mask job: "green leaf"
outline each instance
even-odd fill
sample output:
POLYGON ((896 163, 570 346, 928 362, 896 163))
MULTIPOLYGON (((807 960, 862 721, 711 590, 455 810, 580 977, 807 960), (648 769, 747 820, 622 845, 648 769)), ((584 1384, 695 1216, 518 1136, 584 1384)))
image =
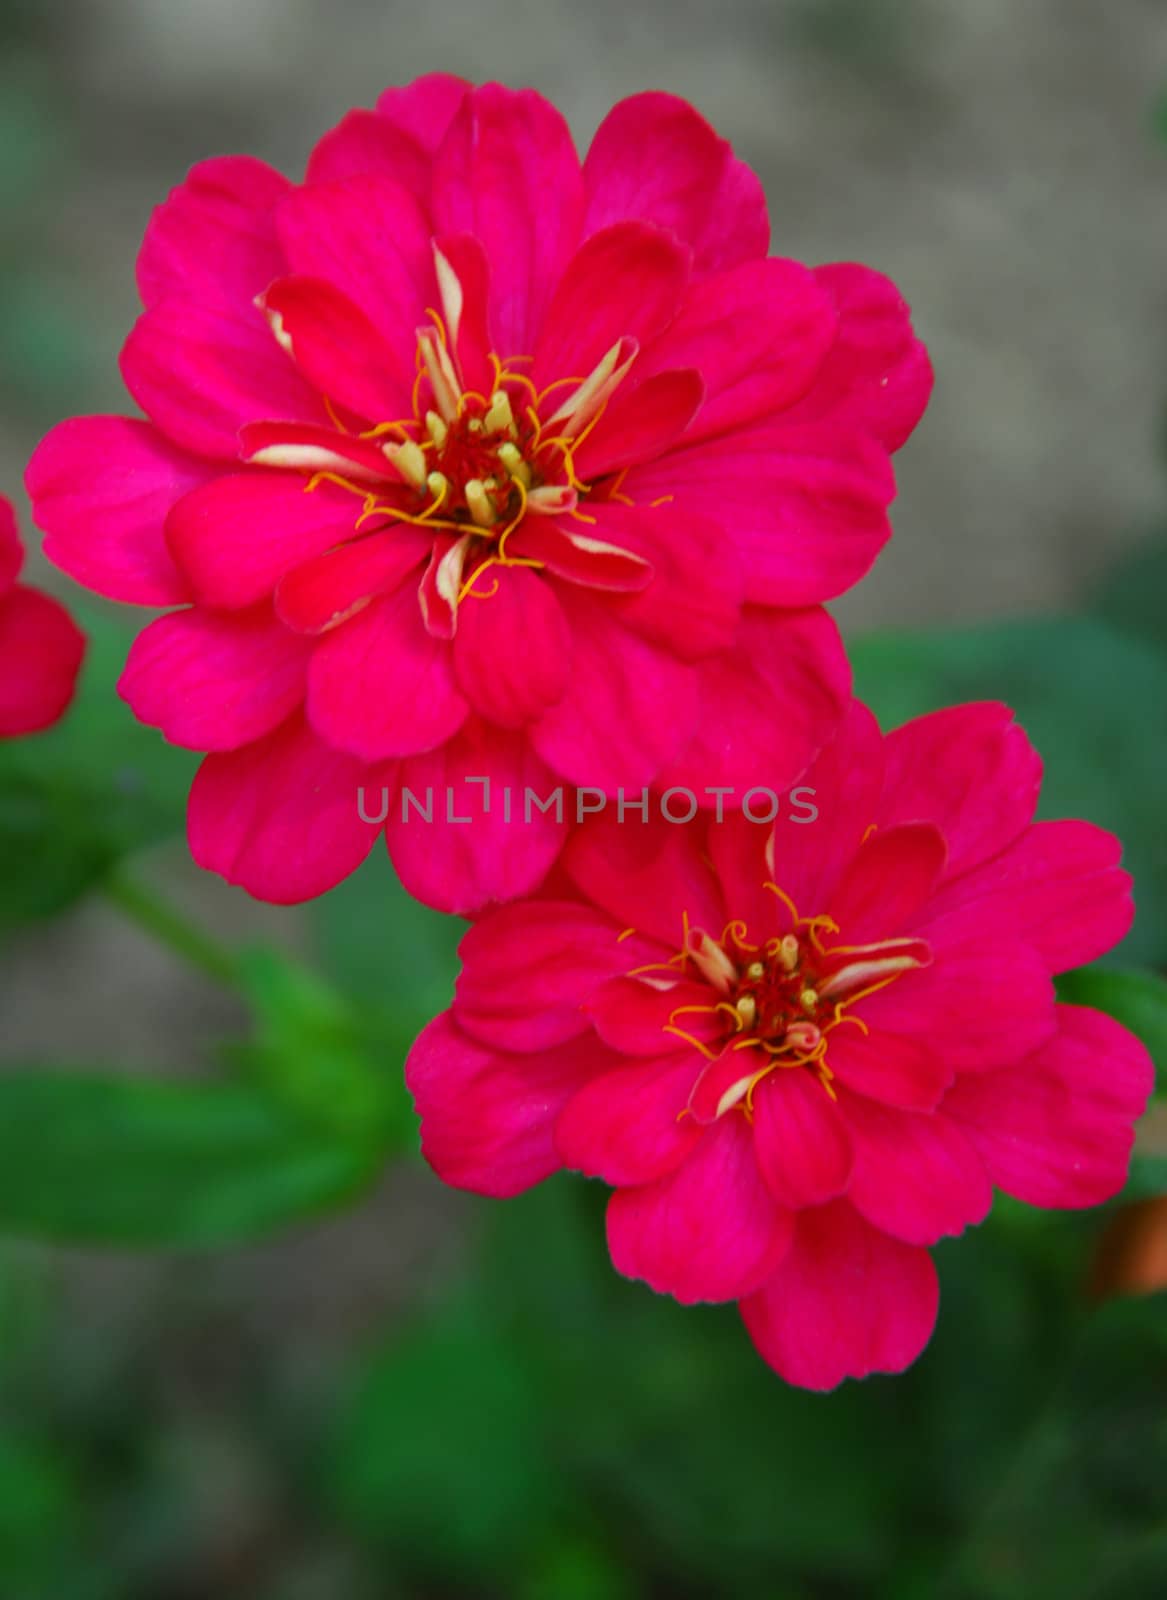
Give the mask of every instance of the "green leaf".
POLYGON ((869 703, 885 728, 945 705, 977 699, 999 699, 1011 705, 1045 761, 1045 774, 1039 814, 1048 817, 1084 817, 1114 831, 1123 840, 1125 864, 1134 875, 1139 917, 1122 948, 1123 960, 1155 966, 1167 960, 1167 857, 1162 820, 1167 789, 1167 742, 1154 736, 1167 700, 1167 659, 1146 639, 1125 635, 1101 619, 1050 618, 944 632, 878 634, 857 640, 852 647, 856 695, 869 703))
POLYGON ((1167 1073, 1167 980, 1153 973, 1132 970, 1089 967, 1064 974, 1057 980, 1058 998, 1072 1004, 1088 1006, 1108 1013, 1134 1032, 1147 1047, 1159 1071, 1167 1073))
POLYGON ((71 1242, 138 1246, 201 1247, 249 1238, 336 1207, 369 1183, 380 1167, 379 1153, 369 1144, 342 1140, 304 1118, 293 1116, 257 1089, 245 1085, 172 1082, 88 1072, 27 1070, 0 1073, 0 1232, 71 1242))
POLYGON ((99 606, 69 603, 90 641, 77 700, 65 719, 50 731, 25 739, 0 741, 0 881, 5 886, 0 908, 0 936, 32 919, 56 914, 97 884, 121 857, 182 830, 187 793, 197 758, 165 744, 160 735, 138 724, 116 693, 116 683, 133 635, 99 606))

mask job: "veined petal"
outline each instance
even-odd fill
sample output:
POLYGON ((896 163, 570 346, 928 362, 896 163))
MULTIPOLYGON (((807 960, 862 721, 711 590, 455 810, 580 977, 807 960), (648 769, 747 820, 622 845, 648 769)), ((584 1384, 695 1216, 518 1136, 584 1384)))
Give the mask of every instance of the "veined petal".
POLYGON ((697 269, 711 271, 766 254, 770 232, 764 196, 758 178, 734 156, 731 148, 692 106, 676 96, 648 91, 622 100, 610 111, 594 137, 583 168, 588 197, 585 236, 628 217, 647 219, 676 232, 693 250, 697 269))
POLYGON ((321 739, 370 761, 415 754, 439 746, 462 726, 469 708, 454 679, 452 653, 447 642, 433 637, 424 627, 415 590, 405 585, 375 602, 326 635, 313 652, 308 680, 308 719, 321 739))
POLYGON ((384 339, 365 313, 330 283, 318 278, 286 276, 268 287, 258 301, 279 341, 314 388, 369 421, 376 422, 411 415, 414 372, 411 347, 384 339))
POLYGON ((274 207, 291 189, 288 179, 267 164, 250 156, 230 156, 201 161, 151 215, 137 263, 137 281, 144 305, 150 307, 169 297, 241 308, 286 268, 274 224, 274 207))
POLYGON ((863 841, 832 892, 828 909, 841 930, 841 942, 853 945, 888 938, 907 927, 914 926, 943 873, 947 856, 945 840, 939 829, 928 823, 913 823, 879 830, 863 841))
POLYGON ((276 419, 323 424, 329 421, 322 400, 276 343, 258 310, 253 305, 236 310, 167 298, 143 313, 127 340, 121 356, 121 374, 135 400, 170 440, 187 450, 217 459, 237 458, 239 427, 250 421, 276 419))
POLYGON ((269 605, 247 611, 225 613, 194 609, 172 613, 153 622, 136 639, 118 684, 118 691, 140 721, 158 728, 170 742, 196 750, 232 750, 260 738, 282 723, 304 698, 309 646, 274 619, 269 605))
POLYGON ((207 482, 217 470, 210 464, 176 447, 150 424, 138 419, 105 416, 72 418, 55 427, 39 445, 26 471, 26 486, 33 503, 34 520, 45 531, 44 554, 54 564, 87 587, 111 599, 146 605, 180 604, 190 598, 188 585, 178 570, 162 535, 169 509, 186 494, 207 482))
MULTIPOLYGON (((624 927, 635 927, 639 932, 661 943, 663 959, 681 951, 686 923, 720 934, 728 915, 703 852, 700 830, 691 825, 653 826, 641 821, 641 813, 629 809, 625 816, 611 805, 573 833, 563 857, 563 865, 580 893, 605 910, 624 927)), ((629 961, 624 970, 637 964, 629 961)))
POLYGON ((454 644, 454 662, 458 684, 464 696, 485 719, 507 729, 526 727, 562 696, 571 670, 571 636, 552 586, 528 568, 497 566, 486 575, 498 586, 480 599, 472 590, 460 605, 454 644))
POLYGON ((901 1372, 918 1357, 932 1334, 940 1296, 935 1268, 927 1251, 896 1241, 867 1224, 845 1200, 798 1213, 794 1239, 788 1254, 762 1290, 743 1302, 740 1312, 761 1357, 787 1382, 818 1391, 834 1389, 845 1377, 863 1377, 874 1372, 901 1372))
POLYGON ((836 1104, 815 1074, 805 1069, 775 1069, 756 1087, 753 1098, 753 1132, 759 1165, 771 1193, 780 1204, 793 1210, 821 1204, 846 1191, 850 1179, 853 1157, 847 1126, 836 1104))
POLYGON ((419 529, 396 524, 383 531, 324 552, 293 568, 278 584, 275 597, 277 615, 286 626, 301 634, 321 634, 346 621, 372 599, 395 592, 413 574, 420 574, 420 568, 429 553, 430 541, 419 529))
POLYGON ((0 738, 22 736, 46 729, 61 717, 71 702, 85 649, 85 637, 57 599, 18 583, 0 598, 0 738))
POLYGON ((569 130, 560 112, 533 90, 513 91, 494 83, 470 91, 463 99, 436 154, 434 164, 434 215, 437 233, 473 234, 481 243, 491 264, 491 322, 495 348, 508 356, 532 351, 555 287, 578 240, 583 211, 583 188, 578 159, 569 130))
POLYGON ((593 480, 661 454, 678 440, 700 408, 706 391, 701 372, 691 368, 660 371, 632 389, 626 385, 618 389, 574 457, 575 474, 582 480, 593 480))
POLYGON ((917 1113, 890 1108, 840 1089, 839 1100, 855 1158, 847 1194, 852 1204, 871 1224, 909 1244, 930 1245, 984 1219, 992 1202, 992 1186, 974 1145, 946 1112, 917 1113))
POLYGON ((706 1129, 680 1166, 665 1176, 639 1187, 617 1189, 609 1201, 606 1234, 614 1267, 625 1276, 645 1280, 656 1292, 671 1294, 683 1304, 735 1300, 753 1292, 768 1279, 789 1247, 792 1231, 791 1213, 779 1208, 764 1183, 756 1160, 751 1132, 742 1117, 728 1117, 706 1129))
POLYGON ((567 1102, 556 1121, 555 1145, 564 1165, 617 1186, 647 1184, 675 1170, 690 1154, 703 1132, 684 1112, 693 1073, 691 1058, 676 1054, 632 1064, 622 1064, 588 1081, 567 1102))
POLYGON ((315 898, 346 878, 366 858, 381 826, 361 819, 358 790, 390 780, 392 768, 373 768, 320 742, 297 714, 264 739, 234 751, 212 754, 203 761, 192 785, 188 809, 188 841, 196 863, 238 885, 257 898, 278 904, 292 904, 315 898))

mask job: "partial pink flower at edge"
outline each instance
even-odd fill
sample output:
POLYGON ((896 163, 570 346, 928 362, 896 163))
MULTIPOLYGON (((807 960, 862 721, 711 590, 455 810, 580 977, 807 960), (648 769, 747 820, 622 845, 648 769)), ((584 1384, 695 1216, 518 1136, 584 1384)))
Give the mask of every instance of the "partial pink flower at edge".
MULTIPOLYGON (((302 185, 247 156, 204 161, 153 215, 137 267, 145 309, 122 354, 124 380, 148 418, 72 418, 41 443, 26 478, 49 559, 96 592, 127 603, 179 608, 144 631, 120 687, 135 713, 176 743, 208 753, 190 801, 190 839, 197 860, 264 899, 287 901, 322 892, 354 868, 381 830, 356 818, 355 788, 382 778, 421 791, 434 772, 478 756, 499 785, 631 787, 698 774, 703 789, 712 752, 737 781, 793 782, 839 726, 850 678, 838 634, 820 604, 860 579, 889 535, 890 461, 926 404, 932 376, 900 295, 863 266, 807 267, 765 256, 770 231, 759 181, 691 107, 668 94, 638 95, 614 107, 581 164, 560 114, 538 95, 436 75, 385 93, 375 111, 353 111, 317 145, 302 185), (761 774, 749 719, 726 709, 726 683, 742 684, 775 731, 761 774)), ((496 829, 387 828, 395 865, 415 894, 444 910, 465 911, 533 889, 561 849, 565 830, 549 815, 524 826, 500 858, 496 829)))
POLYGON ((0 495, 0 738, 20 737, 46 729, 62 717, 71 702, 85 649, 85 638, 59 601, 37 589, 18 582, 24 555, 12 504, 0 495))
POLYGON ((867 710, 856 703, 840 736, 806 774, 820 815, 808 824, 783 813, 769 830, 734 815, 696 827, 588 822, 569 840, 555 884, 543 896, 485 914, 465 937, 454 1005, 422 1033, 406 1065, 428 1161, 445 1181, 489 1195, 512 1195, 565 1166, 611 1184, 607 1240, 616 1269, 684 1302, 736 1300, 759 1354, 790 1383, 829 1390, 846 1377, 903 1370, 929 1340, 939 1299, 930 1246, 984 1219, 995 1187, 1037 1207, 1095 1206, 1120 1190, 1154 1072, 1142 1043, 1105 1014, 1055 1002, 1052 975, 1096 959, 1125 935, 1133 910, 1116 839, 1083 821, 1033 822, 1041 763, 1006 707, 968 704, 919 719, 883 738, 867 710))

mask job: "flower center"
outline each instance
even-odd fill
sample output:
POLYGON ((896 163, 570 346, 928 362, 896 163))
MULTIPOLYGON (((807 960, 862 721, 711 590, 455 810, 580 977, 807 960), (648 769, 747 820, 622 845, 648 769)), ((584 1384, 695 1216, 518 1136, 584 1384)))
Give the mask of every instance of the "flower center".
POLYGON ((685 923, 681 952, 662 967, 632 974, 657 985, 661 980, 647 973, 671 972, 674 984, 685 979, 701 981, 711 990, 708 1000, 674 1007, 663 1030, 693 1045, 708 1062, 698 1078, 687 1109, 700 1122, 711 1122, 734 1108, 751 1117, 756 1086, 775 1069, 811 1070, 833 1099, 832 1074, 827 1058, 830 1035, 848 1023, 867 1033, 867 1023, 847 1009, 912 970, 928 965, 932 955, 925 940, 903 937, 859 945, 836 942, 840 929, 830 916, 800 917, 791 899, 775 885, 767 884, 785 910, 789 928, 758 943, 752 941, 745 921, 731 921, 717 938, 685 923))

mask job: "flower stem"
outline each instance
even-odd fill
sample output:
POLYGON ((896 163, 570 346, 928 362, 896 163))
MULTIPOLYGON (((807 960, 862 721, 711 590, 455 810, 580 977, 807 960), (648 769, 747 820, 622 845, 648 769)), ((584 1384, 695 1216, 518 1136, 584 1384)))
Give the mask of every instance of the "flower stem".
POLYGON ((178 956, 188 965, 219 983, 233 988, 239 981, 236 960, 229 950, 177 911, 162 897, 124 872, 116 869, 102 883, 105 895, 131 921, 178 956))

